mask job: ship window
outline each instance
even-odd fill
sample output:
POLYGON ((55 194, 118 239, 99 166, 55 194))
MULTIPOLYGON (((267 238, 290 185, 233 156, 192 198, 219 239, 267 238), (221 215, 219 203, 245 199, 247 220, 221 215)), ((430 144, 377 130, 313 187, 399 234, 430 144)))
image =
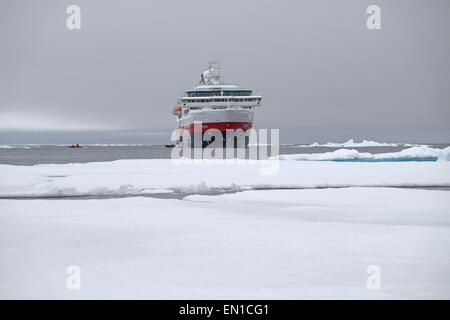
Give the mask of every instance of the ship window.
POLYGON ((251 90, 226 90, 228 91, 224 91, 224 95, 227 96, 250 96, 252 92, 251 90))
POLYGON ((204 97, 219 96, 221 95, 221 91, 193 91, 191 92, 187 92, 187 95, 190 97, 204 97))
POLYGON ((213 91, 190 91, 186 92, 186 96, 189 97, 202 97, 221 96, 251 96, 252 92, 252 90, 225 90, 221 91, 219 90, 215 90, 213 91))

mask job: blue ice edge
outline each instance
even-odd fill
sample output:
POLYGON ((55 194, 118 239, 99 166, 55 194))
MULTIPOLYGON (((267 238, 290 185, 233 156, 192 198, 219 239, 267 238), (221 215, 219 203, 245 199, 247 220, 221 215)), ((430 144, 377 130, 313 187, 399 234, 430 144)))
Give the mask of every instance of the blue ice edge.
POLYGON ((438 160, 438 157, 420 157, 418 158, 397 158, 375 159, 344 159, 322 160, 297 160, 300 161, 324 161, 343 162, 426 162, 424 161, 430 162, 434 162, 438 160))
POLYGON ((418 146, 396 152, 373 154, 366 152, 360 152, 354 149, 340 149, 330 152, 306 154, 290 154, 280 155, 272 158, 282 160, 305 161, 321 161, 344 162, 435 162, 441 159, 444 161, 450 161, 450 146, 443 149, 437 149, 426 146, 418 146))

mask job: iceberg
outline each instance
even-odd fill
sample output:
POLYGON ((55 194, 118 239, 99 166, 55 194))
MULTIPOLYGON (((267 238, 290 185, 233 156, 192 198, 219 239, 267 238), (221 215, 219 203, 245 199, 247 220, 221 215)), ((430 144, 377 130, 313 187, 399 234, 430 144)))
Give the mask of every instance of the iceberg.
POLYGON ((328 142, 324 144, 320 144, 316 142, 309 145, 302 145, 298 147, 395 147, 399 146, 399 144, 393 143, 381 143, 373 141, 368 140, 364 140, 361 142, 355 142, 354 139, 350 139, 347 141, 342 143, 338 143, 328 142))
POLYGON ((427 146, 420 146, 418 147, 413 147, 396 152, 374 154, 366 152, 360 152, 354 149, 341 149, 331 152, 308 154, 297 154, 281 155, 271 159, 285 160, 306 161, 342 161, 349 162, 353 161, 360 162, 393 162, 416 161, 450 161, 450 147, 443 149, 432 148, 427 146))

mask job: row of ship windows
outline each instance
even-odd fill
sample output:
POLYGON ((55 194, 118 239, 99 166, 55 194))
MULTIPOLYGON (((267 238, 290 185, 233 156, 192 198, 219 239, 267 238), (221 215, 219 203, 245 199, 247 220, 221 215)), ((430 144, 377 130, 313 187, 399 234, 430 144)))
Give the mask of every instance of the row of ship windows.
POLYGON ((249 96, 253 93, 252 92, 251 90, 225 90, 221 91, 198 91, 186 92, 187 97, 195 97, 216 96, 249 96))
POLYGON ((261 98, 233 98, 229 99, 225 98, 221 98, 217 99, 218 98, 214 99, 189 99, 182 99, 183 103, 194 103, 199 102, 197 103, 212 102, 240 102, 261 101, 261 98))
MULTIPOLYGON (((192 110, 198 110, 203 108, 197 107, 191 107, 186 109, 185 109, 183 113, 185 115, 189 114, 189 113, 190 108, 192 110)), ((237 109, 252 109, 252 107, 250 106, 241 106, 237 109)), ((211 109, 225 109, 228 107, 211 107, 211 109)))

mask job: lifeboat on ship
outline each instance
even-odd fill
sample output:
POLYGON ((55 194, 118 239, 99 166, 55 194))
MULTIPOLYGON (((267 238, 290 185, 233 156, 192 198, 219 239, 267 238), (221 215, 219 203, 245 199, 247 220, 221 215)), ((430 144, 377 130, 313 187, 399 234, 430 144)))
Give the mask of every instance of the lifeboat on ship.
POLYGON ((172 111, 173 114, 179 117, 181 116, 181 114, 182 108, 180 107, 174 107, 172 111))

